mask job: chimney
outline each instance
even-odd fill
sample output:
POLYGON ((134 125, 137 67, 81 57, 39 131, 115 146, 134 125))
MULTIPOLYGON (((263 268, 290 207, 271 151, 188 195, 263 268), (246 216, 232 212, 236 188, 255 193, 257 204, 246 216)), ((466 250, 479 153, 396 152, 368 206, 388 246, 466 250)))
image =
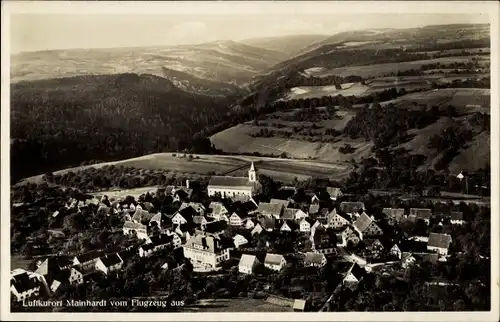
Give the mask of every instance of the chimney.
POLYGON ((189 180, 187 178, 186 181, 186 188, 189 189, 190 188, 189 184, 189 180))

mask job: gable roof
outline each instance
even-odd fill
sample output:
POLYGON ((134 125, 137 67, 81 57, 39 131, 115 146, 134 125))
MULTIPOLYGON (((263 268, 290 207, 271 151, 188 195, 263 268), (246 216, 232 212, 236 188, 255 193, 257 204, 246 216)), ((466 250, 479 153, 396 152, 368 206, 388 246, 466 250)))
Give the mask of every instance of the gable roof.
POLYGON ((160 235, 152 236, 149 238, 151 242, 154 246, 157 246, 164 245, 173 241, 174 236, 173 235, 161 234, 160 235))
POLYGON ((294 220, 296 213, 301 209, 289 208, 285 208, 283 211, 281 218, 282 219, 294 220))
POLYGON ((17 292, 22 293, 40 286, 40 284, 36 278, 29 275, 28 275, 27 271, 16 275, 11 277, 11 285, 14 286, 17 291, 17 292))
POLYGON ((139 247, 144 251, 149 251, 154 249, 155 247, 155 245, 151 243, 146 243, 148 244, 144 244, 139 247))
POLYGON ((45 275, 57 272, 64 269, 65 267, 72 266, 72 261, 69 257, 65 256, 59 256, 55 257, 49 257, 44 260, 36 270, 35 272, 42 275, 45 275))
POLYGON ((438 262, 439 258, 439 255, 436 253, 427 253, 422 256, 422 260, 425 262, 429 262, 434 264, 438 262))
POLYGON ((221 240, 217 238, 210 236, 205 236, 201 234, 197 234, 188 240, 185 245, 192 248, 196 245, 196 246, 200 246, 204 249, 203 250, 211 253, 215 253, 222 249, 221 240))
POLYGON ((76 256, 77 260, 81 263, 84 263, 101 257, 105 255, 105 252, 101 250, 95 250, 97 251, 92 251, 82 254, 76 256))
POLYGON ((400 221, 403 218, 404 214, 404 208, 383 208, 382 213, 386 215, 387 217, 395 219, 396 221, 400 221))
POLYGON ((193 218, 198 215, 198 213, 195 209, 190 206, 188 206, 177 211, 178 214, 183 217, 186 221, 191 222, 193 222, 193 218))
POLYGON ((170 217, 163 213, 159 212, 151 218, 149 222, 151 223, 154 222, 158 222, 160 226, 165 226, 172 225, 172 221, 170 217))
POLYGON ((366 246, 367 247, 372 247, 376 244, 378 244, 383 247, 384 247, 380 240, 378 239, 364 239, 364 243, 366 246))
POLYGON ((355 213, 360 211, 361 210, 365 210, 365 207, 363 202, 341 202, 340 206, 340 210, 345 213, 355 213))
POLYGON ((326 187, 326 190, 330 197, 335 199, 341 196, 342 194, 342 193, 340 188, 330 187, 326 187))
POLYGON ((112 253, 100 258, 100 259, 105 266, 108 267, 121 263, 122 261, 120 257, 117 253, 112 253))
POLYGON ((132 250, 126 249, 127 250, 123 250, 117 253, 119 257, 120 257, 122 261, 125 261, 129 259, 134 256, 134 252, 132 250))
POLYGON ((356 221, 354 224, 358 231, 362 232, 366 230, 370 225, 373 221, 369 216, 364 213, 360 215, 360 216, 356 221))
POLYGON ((311 252, 307 252, 305 256, 304 261, 306 263, 321 264, 323 260, 325 258, 324 254, 317 253, 311 252))
POLYGON ((351 273, 355 276, 357 280, 359 280, 365 275, 366 271, 366 270, 362 268, 356 263, 354 263, 351 267, 349 271, 351 273))
POLYGON ((132 220, 141 223, 145 221, 149 221, 148 222, 153 218, 154 214, 142 209, 137 209, 132 217, 132 220))
POLYGON ((413 253, 407 252, 403 252, 402 254, 401 261, 405 261, 412 258, 414 259, 413 255, 411 254, 413 253))
POLYGON ((210 233, 216 233, 224 231, 227 227, 227 222, 223 220, 219 221, 216 221, 210 222, 205 225, 205 227, 204 231, 210 233))
POLYGON ((462 212, 452 211, 450 214, 450 219, 453 220, 463 220, 463 214, 462 212))
POLYGON ((262 214, 265 215, 280 216, 281 212, 282 212, 283 206, 282 204, 274 204, 270 203, 260 202, 258 207, 258 211, 262 214))
POLYGON ((452 241, 452 240, 451 236, 446 234, 430 233, 429 236, 428 242, 428 246, 447 249, 452 241))
POLYGON ((213 215, 217 216, 221 214, 228 213, 228 211, 226 207, 220 202, 216 202, 214 201, 210 203, 208 208, 210 209, 213 215))
POLYGON ((310 205, 308 210, 309 214, 314 214, 318 213, 320 208, 319 204, 312 204, 310 205))
POLYGON ((208 186, 217 187, 238 187, 249 188, 253 187, 253 183, 249 181, 250 180, 246 177, 240 177, 220 176, 212 176, 209 181, 208 186))
POLYGON ((254 267, 253 266, 255 261, 257 261, 256 255, 242 254, 238 266, 242 266, 250 268, 254 267))
POLYGON ((283 225, 285 224, 293 231, 298 229, 299 227, 295 221, 289 220, 285 220, 285 223, 284 221, 283 225))
POLYGON ((186 199, 190 199, 192 195, 193 191, 193 189, 189 189, 185 187, 176 187, 178 188, 174 188, 173 193, 174 196, 178 196, 181 198, 186 199))
POLYGON ((408 215, 416 217, 418 219, 430 219, 432 215, 432 213, 431 209, 425 208, 411 208, 410 210, 410 214, 408 215))
POLYGON ((277 199, 272 198, 269 203, 274 204, 279 204, 283 205, 283 207, 287 208, 289 206, 290 202, 289 200, 277 199))
POLYGON ((264 262, 267 264, 279 265, 280 264, 282 259, 284 259, 285 258, 281 255, 277 254, 267 253, 264 262))
POLYGON ((260 220, 259 221, 259 222, 262 228, 267 229, 275 229, 276 225, 276 219, 272 218, 264 218, 260 220))
POLYGON ((126 229, 132 229, 138 231, 147 231, 147 227, 144 225, 140 223, 136 223, 131 221, 125 221, 124 224, 123 228, 126 229))
POLYGON ((304 220, 306 222, 311 226, 313 226, 316 221, 309 217, 306 217, 302 219, 301 222, 301 224, 304 220))

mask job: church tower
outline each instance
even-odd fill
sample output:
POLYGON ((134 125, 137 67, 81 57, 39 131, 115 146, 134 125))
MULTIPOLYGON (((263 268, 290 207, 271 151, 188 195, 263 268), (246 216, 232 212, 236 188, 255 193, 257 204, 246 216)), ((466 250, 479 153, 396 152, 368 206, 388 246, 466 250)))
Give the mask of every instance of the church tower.
POLYGON ((253 161, 252 161, 250 170, 248 172, 249 182, 257 182, 256 172, 253 161))

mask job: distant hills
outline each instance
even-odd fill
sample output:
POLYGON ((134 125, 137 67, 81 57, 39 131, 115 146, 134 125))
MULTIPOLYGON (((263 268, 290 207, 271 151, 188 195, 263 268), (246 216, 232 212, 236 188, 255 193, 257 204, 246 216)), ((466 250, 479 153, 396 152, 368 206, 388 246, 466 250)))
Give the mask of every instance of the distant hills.
POLYGON ((307 48, 328 38, 330 36, 324 35, 311 35, 291 35, 276 37, 255 38, 243 40, 240 42, 252 46, 285 53, 287 57, 292 57, 298 53, 303 50, 308 51, 304 48, 307 48))

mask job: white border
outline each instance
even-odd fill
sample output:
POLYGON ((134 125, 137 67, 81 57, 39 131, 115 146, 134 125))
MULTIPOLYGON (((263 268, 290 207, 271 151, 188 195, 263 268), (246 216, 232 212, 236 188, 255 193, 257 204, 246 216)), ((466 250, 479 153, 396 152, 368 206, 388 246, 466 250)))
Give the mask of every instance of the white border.
POLYGON ((1 215, 1 277, 1 320, 19 321, 23 320, 46 321, 78 320, 85 321, 95 320, 128 321, 150 320, 217 321, 229 320, 236 321, 268 320, 307 321, 305 320, 328 321, 334 320, 369 321, 498 321, 499 285, 499 199, 492 196, 499 196, 499 128, 499 66, 499 4, 495 1, 449 1, 413 2, 392 1, 366 2, 357 1, 347 2, 184 2, 68 2, 55 1, 45 2, 28 1, 18 2, 2 2, 2 58, 1 81, 2 85, 1 132, 2 143, 1 148, 1 215), (491 185, 492 191, 491 208, 492 212, 491 248, 492 312, 408 312, 386 313, 348 312, 338 313, 206 313, 202 314, 190 313, 43 313, 10 313, 9 287, 10 257, 10 216, 9 162, 10 158, 9 143, 9 80, 10 70, 9 15, 16 13, 59 13, 96 14, 100 13, 127 14, 178 14, 182 15, 205 14, 223 15, 228 14, 240 14, 257 15, 270 14, 291 15, 297 12, 304 14, 375 13, 386 14, 411 13, 416 14, 449 13, 484 14, 489 16, 491 24, 491 103, 491 185))

